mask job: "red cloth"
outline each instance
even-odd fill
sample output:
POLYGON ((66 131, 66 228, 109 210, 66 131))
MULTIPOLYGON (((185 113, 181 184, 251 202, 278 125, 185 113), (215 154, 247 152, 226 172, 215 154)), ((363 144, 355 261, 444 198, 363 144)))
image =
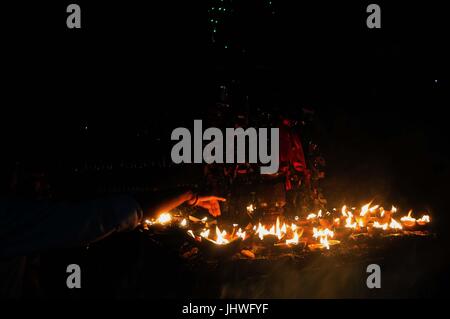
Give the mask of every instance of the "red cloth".
POLYGON ((279 130, 280 146, 280 170, 286 174, 286 190, 292 189, 292 185, 290 180, 291 172, 291 167, 296 171, 304 174, 306 179, 305 181, 309 184, 309 172, 306 165, 305 157, 301 141, 300 134, 296 131, 291 128, 289 124, 289 120, 283 120, 282 124, 279 130))

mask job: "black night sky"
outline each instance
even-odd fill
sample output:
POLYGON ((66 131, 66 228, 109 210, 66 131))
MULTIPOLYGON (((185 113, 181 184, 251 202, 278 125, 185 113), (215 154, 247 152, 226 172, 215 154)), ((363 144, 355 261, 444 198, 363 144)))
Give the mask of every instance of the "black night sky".
POLYGON ((404 200, 407 205, 431 206, 437 202, 449 176, 445 109, 448 98, 448 80, 445 63, 448 50, 445 43, 447 32, 444 12, 435 4, 420 5, 383 3, 383 27, 379 30, 368 30, 365 25, 365 3, 337 3, 319 2, 294 5, 283 1, 266 1, 225 2, 224 7, 232 10, 230 14, 215 15, 210 11, 221 1, 210 1, 210 5, 161 3, 141 6, 139 11, 133 5, 81 3, 86 6, 82 30, 67 30, 57 12, 65 6, 29 5, 29 10, 19 12, 13 4, 5 23, 18 32, 6 35, 4 97, 1 131, 4 160, 69 162, 74 159, 147 158, 155 155, 148 143, 169 141, 170 131, 180 123, 188 123, 217 102, 219 85, 233 83, 239 104, 246 98, 251 108, 313 108, 316 112, 316 136, 328 162, 326 185, 330 197, 361 200, 377 196, 387 200, 404 200), (211 17, 219 22, 213 38, 211 17))

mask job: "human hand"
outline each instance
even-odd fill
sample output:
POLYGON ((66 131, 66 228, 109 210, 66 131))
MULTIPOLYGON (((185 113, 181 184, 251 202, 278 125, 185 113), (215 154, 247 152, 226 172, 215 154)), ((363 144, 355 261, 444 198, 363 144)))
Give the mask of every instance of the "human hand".
POLYGON ((221 215, 219 201, 226 201, 226 199, 221 197, 213 196, 198 196, 188 202, 189 204, 207 209, 209 213, 210 214, 214 217, 217 217, 221 215))

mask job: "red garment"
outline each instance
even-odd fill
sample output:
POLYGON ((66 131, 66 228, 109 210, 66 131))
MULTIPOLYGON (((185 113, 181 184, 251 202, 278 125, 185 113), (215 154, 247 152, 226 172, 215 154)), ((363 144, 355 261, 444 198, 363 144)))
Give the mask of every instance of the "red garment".
POLYGON ((297 131, 293 130, 290 126, 290 120, 284 119, 279 130, 280 146, 280 170, 286 174, 286 190, 289 190, 293 188, 290 178, 292 173, 290 168, 292 167, 295 171, 300 172, 304 174, 306 183, 309 184, 309 179, 310 175, 306 165, 305 157, 301 141, 300 135, 297 131))

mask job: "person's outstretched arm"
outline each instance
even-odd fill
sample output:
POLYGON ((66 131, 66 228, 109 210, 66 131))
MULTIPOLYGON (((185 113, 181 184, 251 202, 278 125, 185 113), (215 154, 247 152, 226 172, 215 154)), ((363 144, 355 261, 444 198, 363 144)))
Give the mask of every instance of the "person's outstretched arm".
POLYGON ((153 196, 147 195, 137 197, 125 196, 72 203, 58 203, 35 201, 22 201, 14 200, 0 201, 0 258, 18 256, 41 252, 51 249, 58 248, 74 247, 88 244, 104 238, 113 233, 134 229, 143 219, 153 217, 163 212, 168 211, 184 203, 201 206, 207 209, 215 216, 220 215, 220 209, 217 201, 225 199, 212 196, 200 197, 190 191, 178 191, 153 196))

